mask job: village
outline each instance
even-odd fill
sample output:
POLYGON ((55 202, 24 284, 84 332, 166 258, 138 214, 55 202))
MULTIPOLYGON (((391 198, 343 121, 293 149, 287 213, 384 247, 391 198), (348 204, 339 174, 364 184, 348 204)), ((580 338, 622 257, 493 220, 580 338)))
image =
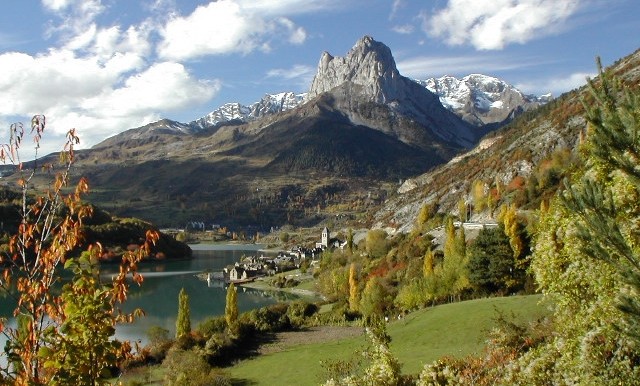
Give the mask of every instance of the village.
POLYGON ((279 251, 276 257, 268 256, 248 256, 244 257, 233 265, 225 267, 222 272, 208 273, 206 278, 209 283, 213 280, 239 284, 250 282, 260 278, 273 276, 279 273, 302 268, 313 268, 318 264, 324 251, 328 249, 344 248, 347 242, 334 238, 330 238, 330 232, 328 228, 324 226, 321 236, 321 241, 316 243, 314 247, 295 246, 286 251, 279 251))

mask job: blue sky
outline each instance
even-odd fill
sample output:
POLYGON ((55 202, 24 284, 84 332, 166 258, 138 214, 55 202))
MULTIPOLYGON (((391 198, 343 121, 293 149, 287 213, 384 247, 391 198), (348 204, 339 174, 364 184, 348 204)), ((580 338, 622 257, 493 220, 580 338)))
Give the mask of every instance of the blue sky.
POLYGON ((220 0, 215 2, 191 0, 22 0, 2 2, 0 16, 0 125, 7 128, 15 121, 29 122, 31 115, 41 113, 47 116, 49 138, 45 143, 45 151, 55 151, 67 129, 77 128, 84 148, 116 133, 163 118, 189 123, 226 102, 254 103, 266 93, 307 91, 323 50, 342 57, 365 34, 390 46, 402 75, 422 79, 447 75, 462 76, 476 72, 499 77, 529 93, 558 95, 583 84, 585 77, 595 73, 595 56, 601 56, 605 66, 640 48, 640 0, 220 0))

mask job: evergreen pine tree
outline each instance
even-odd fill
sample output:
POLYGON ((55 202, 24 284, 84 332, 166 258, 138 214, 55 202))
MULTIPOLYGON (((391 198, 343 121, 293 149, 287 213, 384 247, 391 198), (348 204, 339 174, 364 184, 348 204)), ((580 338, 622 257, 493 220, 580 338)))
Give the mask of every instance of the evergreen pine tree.
POLYGON ((587 173, 579 183, 569 187, 563 201, 567 208, 578 215, 583 220, 579 225, 579 235, 585 242, 581 252, 592 258, 607 262, 619 272, 628 287, 620 290, 620 309, 626 314, 627 330, 640 345, 640 247, 640 233, 637 225, 640 220, 640 144, 640 94, 623 85, 621 81, 604 72, 598 59, 599 74, 599 84, 590 79, 589 85, 594 103, 590 106, 585 103, 588 126, 586 150, 591 173, 587 173))

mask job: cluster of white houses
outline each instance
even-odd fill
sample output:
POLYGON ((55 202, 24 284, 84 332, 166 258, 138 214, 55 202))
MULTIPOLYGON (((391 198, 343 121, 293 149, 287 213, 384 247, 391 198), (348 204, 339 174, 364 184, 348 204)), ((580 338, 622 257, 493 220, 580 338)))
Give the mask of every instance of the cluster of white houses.
POLYGON ((319 261, 322 253, 325 249, 343 248, 345 243, 335 239, 331 239, 329 229, 326 227, 322 230, 321 241, 315 244, 315 248, 308 248, 297 246, 285 252, 280 252, 276 257, 262 256, 252 256, 246 257, 232 266, 224 268, 223 275, 225 281, 232 282, 242 282, 254 280, 255 278, 274 275, 277 273, 299 268, 307 260, 311 266, 319 261))

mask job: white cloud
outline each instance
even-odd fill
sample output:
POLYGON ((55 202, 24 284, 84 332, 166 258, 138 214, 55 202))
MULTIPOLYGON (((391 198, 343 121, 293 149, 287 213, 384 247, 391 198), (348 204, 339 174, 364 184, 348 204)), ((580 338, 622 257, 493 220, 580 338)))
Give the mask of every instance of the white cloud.
POLYGON ((267 77, 273 77, 280 78, 288 80, 299 78, 308 78, 311 76, 312 78, 315 73, 315 69, 313 67, 305 65, 295 65, 288 69, 272 69, 267 72, 267 77))
POLYGON ((440 56, 428 57, 424 56, 401 59, 397 61, 397 67, 401 74, 408 77, 418 79, 424 79, 430 77, 439 77, 443 75, 467 74, 480 71, 486 73, 519 69, 544 64, 550 62, 541 60, 535 58, 525 57, 514 58, 503 55, 496 55, 486 56, 476 55, 474 56, 440 56))
POLYGON ((272 69, 267 72, 267 78, 274 78, 284 80, 288 84, 294 83, 303 90, 306 91, 310 85, 316 72, 316 69, 310 66, 297 64, 289 68, 284 68, 272 69))
POLYGON ((286 41, 292 44, 303 44, 308 36, 304 28, 295 24, 287 15, 313 12, 333 6, 336 1, 268 0, 219 0, 198 7, 188 16, 173 16, 160 31, 162 40, 158 45, 158 55, 162 58, 172 60, 188 60, 209 55, 218 55, 232 53, 246 54, 255 50, 269 51, 275 41, 286 41))
POLYGON ((579 9, 579 0, 491 0, 487 1, 471 0, 449 0, 447 7, 436 12, 432 15, 422 14, 424 30, 431 36, 444 39, 448 44, 453 45, 472 44, 476 49, 485 50, 501 49, 507 45, 513 43, 523 43, 541 36, 554 33, 563 27, 563 23, 579 9))
POLYGON ((63 35, 63 39, 69 39, 83 34, 93 24, 96 17, 102 13, 106 8, 102 4, 100 0, 42 0, 43 6, 61 19, 59 23, 50 26, 47 35, 52 35, 58 33, 63 35))
POLYGON ((400 34, 411 34, 414 30, 414 26, 410 24, 406 24, 402 25, 397 25, 393 27, 392 28, 393 31, 400 34))
POLYGON ((404 7, 405 5, 404 0, 394 0, 392 5, 392 9, 390 14, 389 16, 389 20, 393 20, 395 17, 400 8, 404 7))
POLYGON ((72 3, 73 3, 73 0, 42 0, 42 3, 45 8, 50 10, 53 11, 60 11, 66 8, 72 3))
POLYGON ((587 83, 586 79, 595 77, 597 73, 579 72, 563 76, 557 76, 550 78, 518 83, 517 82, 516 87, 525 92, 540 95, 547 93, 552 93, 555 98, 565 92, 567 92, 585 85, 587 83))
POLYGON ((0 55, 0 88, 6 91, 0 94, 0 120, 9 120, 16 116, 28 117, 41 113, 47 116, 49 131, 59 138, 71 128, 78 128, 84 145, 92 145, 108 136, 129 128, 136 127, 158 118, 170 111, 201 104, 211 99, 220 89, 219 81, 206 81, 195 79, 182 64, 166 62, 145 66, 138 55, 130 53, 117 53, 109 60, 102 63, 95 57, 76 57, 72 51, 53 50, 44 55, 32 56, 22 53, 7 53, 0 55))
POLYGON ((288 32, 288 41, 292 44, 298 45, 304 43, 306 39, 307 34, 304 28, 296 26, 291 20, 283 17, 278 19, 277 22, 284 27, 285 27, 288 32))
POLYGON ((151 66, 143 72, 134 75, 125 80, 123 87, 107 90, 100 94, 88 99, 82 104, 82 108, 104 118, 113 117, 139 116, 154 112, 175 110, 192 105, 200 104, 211 99, 221 86, 218 81, 200 81, 193 79, 182 64, 171 62, 162 62, 151 66))
POLYGON ((261 45, 260 36, 267 26, 264 21, 256 15, 248 15, 242 12, 242 9, 238 3, 227 0, 222 0, 197 7, 193 13, 186 17, 177 17, 169 21, 161 33, 164 39, 159 45, 158 51, 160 56, 164 58, 183 60, 207 55, 234 52, 248 53, 261 45))

